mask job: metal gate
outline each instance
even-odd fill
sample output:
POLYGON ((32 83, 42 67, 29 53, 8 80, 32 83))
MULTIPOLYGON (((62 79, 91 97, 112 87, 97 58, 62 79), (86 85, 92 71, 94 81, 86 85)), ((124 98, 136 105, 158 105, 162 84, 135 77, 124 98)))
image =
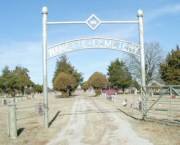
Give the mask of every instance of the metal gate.
POLYGON ((153 119, 166 122, 172 123, 176 123, 180 125, 180 89, 180 85, 168 85, 170 86, 154 87, 147 87, 146 99, 147 97, 146 104, 147 108, 145 112, 145 119, 153 119))

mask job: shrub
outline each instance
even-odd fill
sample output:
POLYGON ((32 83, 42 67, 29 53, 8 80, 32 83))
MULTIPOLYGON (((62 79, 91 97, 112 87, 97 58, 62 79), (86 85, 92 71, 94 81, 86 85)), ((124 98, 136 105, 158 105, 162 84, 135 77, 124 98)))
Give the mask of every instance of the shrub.
POLYGON ((96 95, 96 96, 101 94, 101 89, 107 87, 108 83, 107 78, 106 80, 106 76, 99 72, 95 72, 89 79, 88 82, 90 86, 94 88, 96 95))
POLYGON ((89 86, 88 81, 85 81, 81 86, 81 87, 84 91, 88 90, 89 86))
POLYGON ((66 73, 62 72, 61 73, 60 72, 54 81, 54 86, 55 90, 56 90, 60 91, 63 95, 67 96, 71 96, 72 90, 73 92, 76 86, 76 81, 75 77, 71 74, 66 73))

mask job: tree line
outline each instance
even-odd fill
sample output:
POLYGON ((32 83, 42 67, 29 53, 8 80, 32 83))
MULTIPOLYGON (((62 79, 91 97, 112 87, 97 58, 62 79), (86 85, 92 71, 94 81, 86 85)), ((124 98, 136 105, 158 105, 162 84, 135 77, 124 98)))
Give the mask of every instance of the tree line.
POLYGON ((112 88, 117 89, 122 89, 123 93, 125 90, 125 89, 131 86, 131 87, 135 87, 139 88, 139 86, 137 82, 132 77, 127 67, 124 62, 119 60, 120 59, 115 59, 115 60, 111 62, 107 70, 108 72, 105 76, 104 74, 100 72, 96 72, 91 75, 88 80, 84 82, 81 86, 82 86, 82 89, 86 91, 87 89, 92 88, 95 90, 96 95, 100 95, 102 89, 112 88))
POLYGON ((17 94, 22 95, 33 93, 38 92, 36 93, 41 93, 42 91, 42 85, 36 84, 31 80, 29 74, 29 70, 26 68, 18 66, 14 67, 16 68, 12 70, 10 70, 8 66, 5 66, 3 70, 2 71, 2 75, 0 77, 0 93, 2 94, 6 94, 10 96, 15 97, 17 94))
POLYGON ((71 65, 66 56, 62 56, 57 62, 56 66, 56 70, 54 74, 53 82, 53 86, 54 90, 61 91, 63 96, 70 96, 73 91, 80 85, 85 91, 89 88, 93 88, 98 96, 101 92, 101 89, 109 87, 118 89, 120 88, 124 91, 126 87, 132 86, 135 84, 137 84, 135 87, 138 87, 138 84, 135 80, 132 79, 130 72, 129 72, 127 67, 124 62, 117 59, 116 60, 111 62, 111 63, 108 67, 108 71, 107 76, 100 72, 96 72, 91 75, 87 81, 83 82, 82 74, 80 73, 71 65))

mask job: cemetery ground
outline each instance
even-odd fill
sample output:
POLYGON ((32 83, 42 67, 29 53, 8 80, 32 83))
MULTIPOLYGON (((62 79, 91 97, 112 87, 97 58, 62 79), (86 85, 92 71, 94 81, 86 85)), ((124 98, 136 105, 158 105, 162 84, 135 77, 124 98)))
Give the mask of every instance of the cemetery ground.
MULTIPOLYGON (((7 106, 0 105, 0 145, 122 145, 120 144, 127 145, 180 145, 180 127, 173 125, 166 125, 161 123, 151 122, 139 120, 134 119, 126 115, 119 110, 118 104, 107 100, 103 97, 88 97, 87 94, 81 93, 69 98, 57 98, 55 94, 51 93, 49 95, 49 116, 50 126, 47 130, 43 126, 43 116, 39 115, 37 111, 37 104, 43 101, 42 95, 37 96, 33 99, 26 100, 17 103, 17 119, 18 135, 17 139, 12 139, 8 138, 7 133, 7 106)), ((126 97, 131 97, 133 96, 127 95, 126 97)))

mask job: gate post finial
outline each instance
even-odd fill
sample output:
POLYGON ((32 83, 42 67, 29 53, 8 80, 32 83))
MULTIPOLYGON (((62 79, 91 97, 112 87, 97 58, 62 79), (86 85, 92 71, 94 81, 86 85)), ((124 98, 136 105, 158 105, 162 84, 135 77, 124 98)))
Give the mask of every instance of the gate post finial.
POLYGON ((48 14, 48 9, 45 5, 42 9, 42 14, 48 14))
POLYGON ((138 8, 137 15, 139 17, 143 17, 144 15, 144 14, 143 10, 139 9, 138 8))

